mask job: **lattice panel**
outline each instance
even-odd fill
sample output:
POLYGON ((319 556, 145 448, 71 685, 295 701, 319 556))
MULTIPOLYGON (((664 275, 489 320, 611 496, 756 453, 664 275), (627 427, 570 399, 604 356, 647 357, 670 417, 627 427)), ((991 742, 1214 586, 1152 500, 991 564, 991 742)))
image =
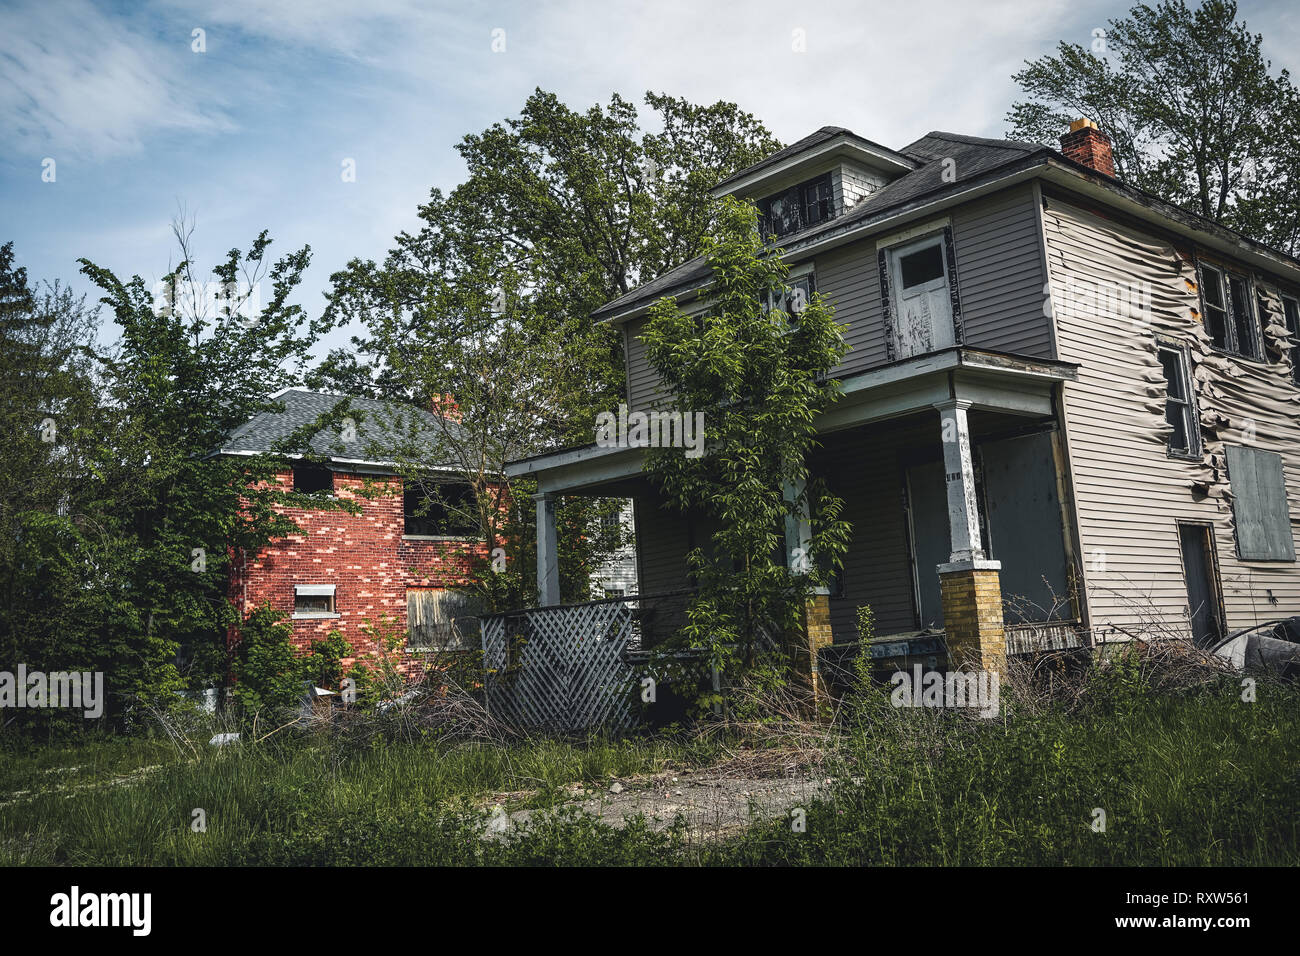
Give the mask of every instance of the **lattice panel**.
POLYGON ((613 730, 629 729, 640 721, 632 697, 636 676, 624 658, 627 650, 639 640, 635 602, 608 602, 536 609, 521 613, 489 616, 481 620, 488 709, 498 717, 525 727, 570 732, 604 727, 613 730))

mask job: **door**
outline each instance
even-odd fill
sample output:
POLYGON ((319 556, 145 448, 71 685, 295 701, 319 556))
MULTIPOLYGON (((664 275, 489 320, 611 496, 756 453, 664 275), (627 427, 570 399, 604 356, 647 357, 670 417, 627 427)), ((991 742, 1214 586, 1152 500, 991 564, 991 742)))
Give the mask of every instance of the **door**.
POLYGON ((1209 526, 1196 524, 1179 524, 1179 533, 1184 573, 1188 596, 1188 614, 1193 640, 1200 646, 1211 645, 1221 636, 1221 603, 1213 561, 1212 530, 1209 526))
POLYGON ((937 566, 948 562, 951 554, 951 536, 948 523, 947 498, 944 466, 941 461, 912 466, 907 471, 907 492, 910 530, 915 579, 915 595, 921 628, 942 628, 943 619, 937 566))
POLYGON ((942 235, 937 235, 890 250, 891 284, 894 290, 894 328, 898 359, 944 349, 955 344, 950 288, 942 235))

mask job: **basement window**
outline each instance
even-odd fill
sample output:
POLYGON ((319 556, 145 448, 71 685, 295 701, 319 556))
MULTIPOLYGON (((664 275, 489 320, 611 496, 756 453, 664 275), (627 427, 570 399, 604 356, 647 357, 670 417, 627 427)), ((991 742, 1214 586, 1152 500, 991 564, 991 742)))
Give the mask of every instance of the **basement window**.
POLYGON ((293 466, 293 491, 301 493, 332 493, 334 489, 332 470, 328 467, 314 462, 298 461, 293 466))
POLYGON ((415 650, 460 651, 477 649, 480 644, 479 618, 482 613, 482 603, 478 596, 466 590, 450 588, 413 588, 407 590, 408 647, 415 650))
POLYGON ((1272 561, 1295 561, 1295 554, 1282 459, 1280 455, 1251 447, 1227 445, 1226 453, 1239 558, 1243 560, 1272 561))
POLYGON ((336 613, 335 585, 296 585, 293 618, 297 619, 312 618, 331 618, 340 616, 336 613))
POLYGON ((1247 279, 1207 264, 1200 266, 1202 310, 1206 329, 1215 347, 1225 352, 1258 361, 1261 355, 1261 347, 1247 279))
POLYGON ((403 494, 404 502, 404 535, 414 537, 477 537, 479 533, 476 501, 472 487, 466 483, 413 480, 405 482, 403 494))
POLYGON ((1172 456, 1192 457, 1199 453, 1198 433, 1186 354, 1180 347, 1161 347, 1158 352, 1166 384, 1166 420, 1173 430, 1168 440, 1167 451, 1172 456))

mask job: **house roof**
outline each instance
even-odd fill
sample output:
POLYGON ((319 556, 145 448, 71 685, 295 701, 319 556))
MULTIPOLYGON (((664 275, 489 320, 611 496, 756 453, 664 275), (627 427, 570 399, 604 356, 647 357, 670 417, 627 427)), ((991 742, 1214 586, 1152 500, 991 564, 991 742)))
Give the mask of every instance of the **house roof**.
MULTIPOLYGON (((923 201, 930 202, 959 191, 993 171, 1036 157, 1054 154, 1048 147, 1020 141, 988 139, 936 131, 929 133, 904 148, 900 155, 915 167, 859 201, 844 215, 786 237, 780 245, 787 251, 829 234, 884 219, 901 208, 923 201)), ((597 309, 592 317, 601 320, 668 295, 680 294, 710 283, 712 276, 706 257, 699 255, 597 309)), ((837 127, 826 127, 744 172, 745 176, 785 154, 850 131, 837 127)))
MULTIPOLYGON (((435 461, 446 456, 442 454, 444 429, 457 429, 456 423, 443 421, 430 411, 403 403, 352 396, 335 395, 299 389, 288 389, 271 397, 284 406, 283 411, 263 411, 233 431, 216 453, 226 455, 282 454, 287 457, 299 457, 306 453, 321 456, 332 462, 379 469, 392 468, 396 462, 426 457, 435 461), (291 437, 302 430, 310 428, 344 402, 349 403, 340 412, 343 418, 351 418, 355 424, 355 437, 345 442, 339 421, 298 437, 310 436, 306 442, 292 442, 291 437)), ((429 465, 435 468, 449 468, 445 465, 429 465)))
POLYGON ((858 135, 846 128, 835 126, 825 126, 800 140, 772 154, 755 164, 737 172, 718 183, 713 190, 716 195, 728 192, 733 185, 776 166, 798 155, 832 143, 838 140, 846 146, 863 153, 871 154, 886 165, 902 171, 913 166, 913 161, 908 157, 858 135))

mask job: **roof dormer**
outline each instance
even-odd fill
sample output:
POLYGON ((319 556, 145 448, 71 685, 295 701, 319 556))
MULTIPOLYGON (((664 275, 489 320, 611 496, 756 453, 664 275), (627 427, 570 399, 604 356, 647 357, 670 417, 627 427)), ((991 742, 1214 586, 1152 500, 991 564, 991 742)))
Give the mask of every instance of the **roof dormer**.
POLYGON ((755 201, 759 209, 764 235, 787 236, 840 216, 868 195, 916 167, 915 161, 839 127, 825 127, 718 184, 711 192, 715 199, 729 194, 755 201))

